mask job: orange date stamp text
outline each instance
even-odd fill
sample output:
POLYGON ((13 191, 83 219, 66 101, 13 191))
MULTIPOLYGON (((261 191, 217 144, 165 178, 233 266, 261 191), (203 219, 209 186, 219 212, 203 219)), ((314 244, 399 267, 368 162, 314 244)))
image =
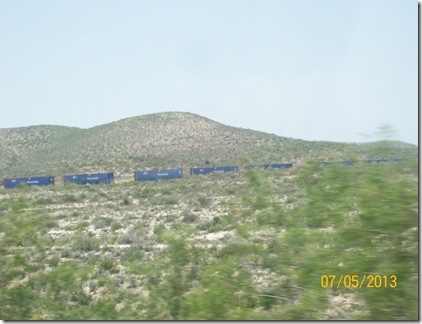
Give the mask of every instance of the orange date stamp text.
POLYGON ((339 275, 329 274, 331 275, 322 275, 320 281, 321 287, 325 289, 326 288, 339 288, 356 289, 363 288, 370 289, 389 288, 393 289, 397 287, 397 276, 393 274, 389 275, 374 275, 370 274, 358 275, 348 275, 343 274, 339 275))

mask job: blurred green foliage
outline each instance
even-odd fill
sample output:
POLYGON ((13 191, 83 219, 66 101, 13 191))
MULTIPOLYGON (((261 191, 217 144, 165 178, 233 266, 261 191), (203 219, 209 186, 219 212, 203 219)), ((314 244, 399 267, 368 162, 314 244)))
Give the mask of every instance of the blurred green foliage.
MULTIPOLYGON (((294 247, 294 252, 298 266, 298 283, 308 290, 317 292, 318 298, 329 292, 321 288, 319 279, 324 275, 336 275, 338 279, 343 275, 359 275, 359 279, 366 275, 396 275, 398 283, 396 288, 389 287, 352 289, 356 299, 363 303, 364 318, 371 320, 414 320, 418 318, 418 205, 417 160, 408 160, 395 163, 387 163, 375 164, 361 163, 352 167, 337 165, 317 169, 312 163, 306 166, 301 174, 300 184, 306 185, 306 202, 296 210, 296 215, 288 224, 287 244, 294 247)), ((337 295, 347 293, 347 289, 340 285, 339 289, 333 289, 332 294, 337 295)))
POLYGON ((152 221, 154 207, 173 208, 179 201, 178 190, 187 195, 187 188, 169 187, 161 192, 150 184, 128 186, 127 190, 137 190, 132 196, 150 207, 143 218, 137 218, 128 228, 125 212, 140 208, 135 203, 121 204, 127 193, 102 195, 104 188, 91 188, 81 195, 72 188, 63 194, 31 201, 23 199, 27 190, 17 191, 13 198, 0 201, 0 318, 10 320, 232 320, 322 320, 345 319, 370 320, 417 320, 418 315, 418 159, 407 159, 396 163, 341 165, 318 167, 316 162, 310 162, 291 170, 274 171, 256 169, 247 171, 238 185, 223 186, 200 191, 200 179, 188 179, 201 195, 191 195, 187 200, 192 204, 180 212, 180 222, 170 222, 172 216, 160 215, 165 219, 152 229, 146 221, 152 221), (396 275, 397 287, 365 288, 321 288, 321 277, 325 275, 370 275, 396 275), (87 209, 71 213, 67 219, 62 213, 49 213, 47 208, 66 201, 70 205, 93 197, 114 203, 122 217, 102 216, 87 209), (209 215, 205 223, 200 214, 215 204, 215 196, 223 196, 222 203, 228 210, 227 214, 209 215), (75 221, 66 225, 71 231, 66 235, 48 235, 49 229, 56 229, 61 220, 75 221), (237 196, 229 203, 225 203, 222 192, 237 196), (213 241, 204 238, 215 234, 217 238, 213 241), (89 234, 93 230, 103 234, 89 234), (112 249, 114 242, 120 246, 112 249))

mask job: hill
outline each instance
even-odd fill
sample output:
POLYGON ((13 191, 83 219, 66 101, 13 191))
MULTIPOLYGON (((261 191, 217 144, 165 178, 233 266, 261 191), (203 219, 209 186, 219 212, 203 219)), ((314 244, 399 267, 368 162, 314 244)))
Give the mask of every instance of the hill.
POLYGON ((418 151, 416 146, 399 142, 386 142, 382 153, 373 150, 373 145, 299 140, 251 130, 227 126, 195 114, 178 112, 167 112, 134 117, 87 129, 58 126, 34 126, 18 128, 0 129, 0 176, 5 177, 40 175, 62 175, 66 173, 100 172, 113 171, 124 177, 130 177, 134 170, 143 169, 202 166, 206 160, 212 165, 252 163, 300 162, 311 159, 320 160, 359 158, 399 157, 413 155, 418 151))

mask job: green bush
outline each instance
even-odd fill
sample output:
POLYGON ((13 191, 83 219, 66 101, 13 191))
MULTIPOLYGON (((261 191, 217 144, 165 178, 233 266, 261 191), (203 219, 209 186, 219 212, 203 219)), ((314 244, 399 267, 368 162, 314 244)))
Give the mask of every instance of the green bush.
MULTIPOLYGON (((297 282, 311 294, 315 294, 316 300, 320 299, 326 304, 326 291, 321 289, 320 280, 322 275, 359 275, 360 279, 366 274, 389 276, 393 274, 400 278, 400 285, 393 289, 389 287, 378 289, 356 289, 352 291, 363 305, 360 319, 375 320, 409 320, 418 318, 417 302, 418 244, 416 235, 409 234, 418 226, 418 193, 416 175, 416 161, 410 162, 373 165, 361 163, 352 167, 336 166, 320 169, 309 169, 302 173, 300 181, 307 184, 306 191, 306 201, 295 211, 295 215, 290 219, 286 239, 287 243, 292 249, 298 269, 297 273, 298 277, 297 282), (403 173, 403 168, 406 164, 410 173, 403 173)), ((348 291, 340 285, 333 293, 345 293, 348 291)), ((301 304, 311 303, 311 299, 301 304)))
POLYGON ((29 287, 21 286, 16 287, 7 289, 1 289, 0 300, 0 318, 7 320, 24 320, 29 318, 32 311, 32 305, 34 301, 35 295, 33 290, 29 287))
POLYGON ((115 261, 109 259, 105 259, 99 262, 99 268, 101 272, 118 273, 119 271, 119 270, 115 261))
POLYGON ((112 221, 114 222, 111 225, 111 230, 114 231, 115 231, 123 227, 123 226, 120 222, 116 221, 112 221))
POLYGON ((236 316, 234 310, 245 310, 245 314, 249 308, 254 308, 254 298, 255 293, 251 285, 249 275, 241 269, 234 266, 233 260, 229 258, 223 263, 208 266, 204 271, 201 277, 201 286, 185 298, 181 305, 180 319, 187 320, 210 320, 247 319, 239 317, 239 311, 236 316))
POLYGON ((81 199, 77 196, 69 194, 67 194, 62 197, 62 201, 65 203, 76 203, 81 201, 81 199))
POLYGON ((94 237, 88 235, 81 232, 78 232, 74 234, 73 248, 78 251, 87 252, 95 250, 98 250, 100 244, 98 239, 94 237))

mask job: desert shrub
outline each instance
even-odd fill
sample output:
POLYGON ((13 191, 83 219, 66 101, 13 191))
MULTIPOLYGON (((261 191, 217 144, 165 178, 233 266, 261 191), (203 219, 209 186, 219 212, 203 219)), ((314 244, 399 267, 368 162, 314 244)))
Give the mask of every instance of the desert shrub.
POLYGON ((93 220, 93 224, 97 230, 98 229, 99 229, 110 226, 113 222, 113 219, 109 217, 98 217, 93 220))
POLYGON ((140 199, 141 198, 147 198, 152 197, 155 193, 155 189, 148 187, 145 186, 142 190, 137 190, 133 193, 133 197, 140 199))
POLYGON ((76 223, 75 229, 77 230, 81 230, 89 226, 91 224, 87 221, 83 221, 79 222, 77 225, 76 223))
POLYGON ((224 258, 236 256, 242 257, 249 254, 259 254, 260 252, 260 248, 255 244, 240 244, 232 243, 226 245, 220 249, 217 253, 217 257, 222 258, 224 258))
POLYGON ((108 194, 105 192, 101 190, 98 190, 97 193, 98 196, 102 198, 108 199, 108 194))
POLYGON ((117 273, 119 272, 119 270, 115 261, 113 260, 107 259, 103 259, 105 260, 101 260, 99 264, 99 268, 101 272, 117 273))
POLYGON ((18 198, 13 200, 12 199, 11 206, 12 211, 17 212, 21 211, 30 207, 28 201, 21 197, 18 198))
POLYGON ((77 196, 69 194, 65 194, 67 195, 63 195, 62 200, 65 203, 74 203, 79 202, 82 200, 77 196))
POLYGON ((282 226, 286 224, 286 217, 283 213, 281 209, 277 204, 273 203, 272 203, 270 208, 261 211, 257 216, 257 223, 260 225, 282 226))
POLYGON ((198 218, 198 216, 192 213, 187 212, 187 214, 186 212, 182 219, 184 223, 194 223, 198 218))
POLYGON ((121 257, 122 262, 127 262, 130 264, 135 263, 133 264, 139 265, 139 262, 143 259, 144 255, 144 252, 140 249, 137 247, 135 247, 131 246, 124 251, 121 257))
POLYGON ((178 203, 178 201, 176 198, 172 197, 157 197, 151 200, 151 202, 152 205, 174 205, 178 203))
POLYGON ((270 206, 270 204, 267 197, 263 194, 262 193, 258 193, 252 200, 251 205, 253 209, 257 210, 261 210, 266 208, 270 206))
POLYGON ((39 198, 34 202, 38 205, 48 205, 53 204, 56 202, 51 198, 39 198))
POLYGON ((123 227, 123 226, 120 222, 116 221, 113 221, 111 225, 111 230, 114 231, 115 231, 123 227))
POLYGON ((235 266, 232 259, 225 259, 222 263, 210 265, 206 267, 200 279, 200 287, 190 294, 181 302, 179 318, 185 320, 219 320, 236 319, 236 316, 231 317, 232 310, 254 308, 254 299, 252 299, 254 292, 250 280, 250 276, 245 272, 235 266))
POLYGON ((235 195, 236 193, 236 189, 231 187, 227 187, 226 189, 225 187, 223 194, 228 195, 235 195))
POLYGON ((23 253, 17 252, 13 256, 2 259, 2 263, 5 267, 3 268, 1 273, 2 277, 2 280, 0 284, 1 287, 6 286, 14 279, 22 279, 26 276, 28 272, 32 272, 36 270, 36 267, 32 265, 28 262, 28 259, 23 253))
POLYGON ((164 241, 166 237, 167 231, 165 226, 161 224, 161 225, 156 226, 153 231, 157 238, 158 242, 162 242, 164 241))
POLYGON ((50 258, 46 260, 47 265, 50 267, 56 267, 59 263, 60 260, 58 258, 54 257, 52 258, 50 258))
POLYGON ((173 192, 173 190, 169 188, 165 188, 163 189, 159 192, 163 195, 171 195, 173 192))
POLYGON ((5 320, 21 320, 29 318, 32 310, 32 305, 35 297, 34 291, 30 287, 22 286, 19 286, 11 288, 1 290, 0 299, 0 317, 5 320))
POLYGON ((131 204, 132 202, 130 198, 128 197, 124 197, 122 203, 122 205, 126 205, 127 206, 131 204))
POLYGON ((65 262, 46 273, 38 273, 29 280, 27 287, 31 289, 33 296, 31 303, 30 301, 31 314, 25 317, 20 317, 20 319, 51 319, 55 320, 74 319, 88 319, 94 316, 89 311, 89 306, 93 298, 82 290, 82 282, 87 279, 88 275, 93 269, 90 267, 82 267, 78 266, 74 263, 65 262))
POLYGON ((125 233, 117 238, 116 243, 117 244, 132 244, 138 242, 138 235, 136 232, 132 231, 129 231, 125 233))
POLYGON ((214 224, 212 220, 202 219, 200 219, 197 223, 196 228, 200 230, 207 230, 211 228, 214 224))
POLYGON ((148 228, 141 226, 134 226, 124 234, 116 239, 116 244, 129 244, 135 246, 140 249, 144 251, 150 251, 155 243, 155 242, 151 236, 150 238, 147 234, 148 228))
POLYGON ((206 208, 210 203, 210 199, 208 197, 204 196, 199 196, 198 199, 199 206, 202 208, 206 208))
POLYGON ((73 248, 78 251, 88 252, 90 251, 97 250, 99 247, 100 243, 98 239, 94 237, 85 234, 79 231, 74 234, 73 248))

